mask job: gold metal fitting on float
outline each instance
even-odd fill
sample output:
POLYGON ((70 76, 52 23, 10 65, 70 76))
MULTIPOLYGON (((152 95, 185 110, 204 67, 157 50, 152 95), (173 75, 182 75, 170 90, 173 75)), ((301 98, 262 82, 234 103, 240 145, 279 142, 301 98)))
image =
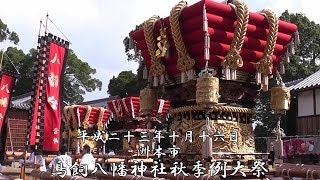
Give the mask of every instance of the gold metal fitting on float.
POLYGON ((290 92, 288 88, 286 87, 272 87, 271 89, 271 93, 270 108, 276 112, 283 113, 284 113, 290 109, 290 92))
POLYGON ((152 114, 153 111, 156 107, 157 103, 157 99, 155 90, 154 90, 150 88, 145 88, 141 90, 140 91, 140 112, 144 114, 144 115, 148 115, 152 114))
POLYGON ((219 96, 220 98, 219 91, 219 78, 211 76, 208 74, 204 76, 197 79, 196 90, 196 103, 201 106, 205 108, 211 108, 219 102, 219 96))

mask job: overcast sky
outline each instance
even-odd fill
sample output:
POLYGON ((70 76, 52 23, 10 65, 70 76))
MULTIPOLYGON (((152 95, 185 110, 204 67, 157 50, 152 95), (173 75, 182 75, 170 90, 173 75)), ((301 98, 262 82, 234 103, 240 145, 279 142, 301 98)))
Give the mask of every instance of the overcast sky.
MULTIPOLYGON (((122 41, 134 27, 153 15, 158 15, 162 17, 168 16, 172 7, 181 0, 79 0, 1 0, 0 13, 1 20, 8 24, 9 28, 17 32, 20 38, 20 42, 18 47, 26 52, 30 49, 36 47, 37 37, 40 19, 44 20, 47 12, 53 21, 63 32, 71 42, 71 47, 80 59, 89 63, 89 65, 97 70, 95 77, 99 78, 103 83, 102 91, 97 91, 85 94, 85 100, 91 100, 101 98, 108 97, 107 88, 109 80, 113 76, 117 76, 122 70, 132 70, 136 73, 137 64, 133 62, 127 62, 122 41)), ((279 15, 287 9, 291 12, 300 12, 305 14, 310 19, 320 24, 320 16, 319 14, 320 0, 245 0, 244 2, 249 6, 250 11, 257 11, 268 8, 274 11, 279 15)), ((53 25, 49 24, 49 31, 63 38, 53 25)), ((200 0, 187 0, 189 6, 200 0)), ((8 43, 1 43, 0 48, 8 47, 8 43)))

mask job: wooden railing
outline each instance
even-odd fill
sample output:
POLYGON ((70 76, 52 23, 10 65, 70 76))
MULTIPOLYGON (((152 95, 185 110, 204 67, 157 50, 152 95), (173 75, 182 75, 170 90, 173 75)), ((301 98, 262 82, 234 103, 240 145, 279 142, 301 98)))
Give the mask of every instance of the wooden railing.
POLYGON ((319 179, 320 177, 320 166, 311 165, 295 164, 283 163, 285 164, 277 164, 275 167, 276 171, 275 175, 281 177, 289 177, 287 178, 295 177, 299 177, 309 179, 319 179))
POLYGON ((58 176, 54 176, 49 172, 42 172, 38 170, 32 170, 30 176, 33 177, 35 179, 52 180, 69 180, 73 179, 82 180, 93 180, 90 178, 86 178, 79 176, 75 177, 71 176, 66 176, 62 177, 58 176))

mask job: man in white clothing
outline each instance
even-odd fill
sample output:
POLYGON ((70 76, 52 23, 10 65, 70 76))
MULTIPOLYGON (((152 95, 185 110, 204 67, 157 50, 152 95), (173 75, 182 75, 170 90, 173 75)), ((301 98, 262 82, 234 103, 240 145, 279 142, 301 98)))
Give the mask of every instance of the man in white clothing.
POLYGON ((83 154, 80 164, 81 165, 86 165, 88 170, 88 171, 92 171, 94 170, 96 165, 95 163, 95 159, 91 153, 90 148, 88 145, 84 145, 83 148, 82 154, 83 154))
POLYGON ((52 173, 60 176, 63 177, 67 175, 71 175, 71 171, 70 168, 72 165, 72 158, 67 154, 67 150, 66 147, 62 147, 60 151, 60 155, 56 157, 50 162, 49 167, 52 173))
POLYGON ((21 159, 19 162, 20 164, 25 166, 36 165, 40 166, 40 171, 46 171, 46 167, 45 160, 41 155, 35 155, 35 146, 31 145, 28 150, 30 154, 29 158, 27 160, 21 159))

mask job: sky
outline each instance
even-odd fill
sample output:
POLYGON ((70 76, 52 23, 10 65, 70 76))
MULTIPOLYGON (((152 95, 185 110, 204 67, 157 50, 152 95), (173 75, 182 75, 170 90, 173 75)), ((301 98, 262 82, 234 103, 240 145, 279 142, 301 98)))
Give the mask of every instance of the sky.
MULTIPOLYGON (((71 43, 70 48, 74 50, 77 56, 82 60, 89 63, 89 65, 98 71, 94 76, 102 81, 103 85, 102 90, 85 94, 85 101, 108 97, 107 90, 109 81, 113 76, 117 76, 121 71, 128 70, 136 71, 138 64, 133 62, 128 62, 124 51, 123 40, 136 25, 141 23, 153 15, 158 15, 161 17, 168 17, 172 8, 181 0, 77 0, 30 0, 26 1, 16 0, 1 0, 0 13, 1 20, 7 24, 10 29, 18 33, 20 40, 18 47, 26 53, 32 48, 36 48, 37 44, 37 37, 39 30, 39 22, 41 18, 44 22, 47 12, 50 19, 55 23, 71 43)), ((315 22, 320 24, 320 16, 319 14, 320 0, 243 0, 249 7, 250 11, 255 12, 264 9, 271 9, 279 15, 287 9, 293 13, 302 13, 315 22)), ((60 37, 65 38, 55 27, 50 21, 47 26, 50 32, 60 37)), ((10 43, 1 43, 0 48, 4 48, 14 45, 10 43)), ((200 0, 187 0, 189 5, 194 4, 200 0)))

